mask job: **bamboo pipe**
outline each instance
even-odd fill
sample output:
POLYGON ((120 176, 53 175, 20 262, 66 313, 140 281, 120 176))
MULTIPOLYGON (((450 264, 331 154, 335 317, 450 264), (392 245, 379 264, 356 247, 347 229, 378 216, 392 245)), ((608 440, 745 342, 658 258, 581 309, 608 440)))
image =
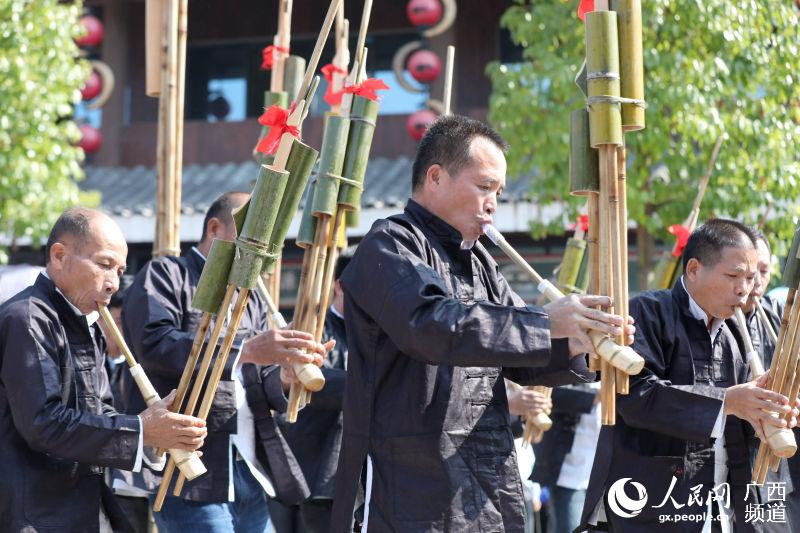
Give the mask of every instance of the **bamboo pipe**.
POLYGON ((176 68, 176 99, 175 121, 173 185, 174 189, 173 198, 173 222, 171 230, 172 234, 169 248, 176 255, 180 255, 180 224, 182 189, 183 140, 184 136, 185 77, 186 71, 186 52, 188 28, 188 0, 179 0, 178 11, 178 20, 176 50, 177 61, 176 68))
POLYGON ((338 256, 339 249, 337 239, 345 219, 345 210, 339 206, 336 213, 333 228, 329 236, 327 244, 327 260, 323 277, 323 283, 320 295, 320 303, 314 333, 316 342, 321 342, 324 329, 325 319, 330 302, 333 282, 333 274, 338 256))
POLYGON ((767 332, 768 335, 773 343, 777 343, 777 335, 774 329, 759 300, 757 298, 755 301, 755 308, 759 319, 767 332))
MULTIPOLYGON (((210 325, 211 317, 210 313, 204 312, 197 330, 195 336, 186 365, 180 378, 176 392, 176 396, 170 410, 176 412, 180 412, 184 400, 190 384, 192 375, 199 359, 201 349, 210 325)), ((159 449, 156 454, 163 455, 163 450, 159 449)))
POLYGON ((257 288, 258 292, 265 301, 269 310, 271 319, 277 328, 281 329, 286 328, 288 324, 283 316, 280 312, 275 302, 263 281, 259 279, 257 283, 257 288))
MULTIPOLYGON (((224 325, 227 312, 235 292, 235 287, 229 285, 224 296, 211 334, 202 357, 187 404, 182 412, 190 416, 194 415, 197 402, 204 386, 206 376, 215 352, 224 325)), ((162 508, 175 467, 174 461, 170 460, 164 472, 153 506, 154 512, 159 512, 162 508)), ((184 370, 185 373, 189 367, 188 363, 184 370)), ((193 365, 191 371, 195 370, 193 365)))
MULTIPOLYGON (((100 305, 98 311, 108 330, 124 355, 130 371, 145 401, 148 406, 162 400, 141 367, 134 358, 123 336, 106 306, 100 305)), ((170 449, 169 452, 174 459, 177 466, 188 479, 193 479, 206 472, 206 468, 200 460, 196 453, 178 449, 170 449)))
POLYGON ((146 95, 152 97, 158 97, 161 89, 161 76, 162 72, 163 56, 162 42, 164 34, 164 12, 165 4, 163 0, 146 0, 145 5, 145 14, 146 20, 145 24, 146 66, 146 95))
MULTIPOLYGON (((615 287, 618 283, 615 257, 619 257, 619 242, 617 238, 618 224, 618 212, 616 202, 616 183, 617 175, 615 146, 607 144, 600 146, 599 151, 600 188, 599 199, 599 211, 600 289, 599 293, 605 295, 616 296, 615 287)), ((605 359, 601 364, 601 390, 602 424, 615 425, 616 375, 615 369, 605 359)), ((609 311, 614 312, 613 306, 609 311)), ((615 305, 618 300, 614 298, 615 305)))
MULTIPOLYGON (((198 413, 198 418, 206 420, 209 413, 231 349, 247 306, 247 302, 249 294, 249 289, 245 288, 241 288, 239 292, 220 352, 215 361, 198 413)), ((174 496, 180 496, 186 476, 181 473, 178 478, 173 493, 174 496)), ((228 287, 235 290, 235 285, 231 284, 228 287)))
POLYGON ((757 379, 765 373, 764 367, 758 353, 753 346, 752 341, 744 314, 741 308, 737 307, 735 310, 735 317, 741 331, 746 352, 745 359, 750 367, 752 379, 757 379))
MULTIPOLYGON (((616 345, 613 340, 596 331, 589 331, 588 334, 599 356, 610 363, 613 367, 621 369, 632 376, 638 374, 644 366, 644 359, 629 347, 616 345)), ((494 243, 537 284, 537 288, 545 297, 549 301, 555 301, 565 296, 552 283, 545 279, 528 264, 505 239, 500 232, 490 224, 485 224, 483 228, 485 234, 494 243)))
MULTIPOLYGON (((628 254, 627 239, 627 206, 626 183, 626 151, 623 136, 623 145, 615 147, 616 167, 617 171, 613 181, 615 181, 613 191, 616 197, 616 226, 618 252, 614 254, 617 264, 616 273, 614 302, 620 316, 628 317, 628 277, 627 258, 628 254)), ((616 392, 626 396, 629 392, 629 382, 627 374, 617 370, 615 378, 616 392)), ((618 344, 627 345, 625 332, 618 337, 618 344)))
POLYGON ((358 36, 354 59, 357 63, 363 67, 365 63, 363 56, 365 48, 365 42, 371 14, 372 4, 372 0, 365 0, 362 12, 362 18, 360 23, 358 36))
POLYGON ((273 50, 273 66, 270 79, 270 91, 276 93, 283 91, 284 84, 285 62, 288 53, 281 50, 288 50, 290 46, 290 32, 292 9, 292 0, 280 0, 278 11, 278 23, 277 32, 274 38, 274 43, 277 48, 273 50))
MULTIPOLYGON (((591 279, 591 291, 595 294, 599 294, 600 279, 599 230, 599 197, 598 193, 589 192, 587 199, 587 208, 589 216, 589 226, 587 238, 587 245, 589 256, 589 271, 591 279)), ((588 364, 590 370, 596 372, 601 370, 601 359, 594 353, 590 353, 588 364)))
POLYGON ((311 85, 314 74, 317 68, 322 51, 326 42, 335 18, 339 4, 344 0, 331 0, 330 4, 311 57, 308 63, 306 72, 295 100, 298 101, 304 98, 311 85))
POLYGON ((275 294, 274 299, 275 305, 279 307, 280 303, 281 282, 282 252, 276 258, 274 269, 269 278, 269 290, 270 294, 275 294))
POLYGON ((455 47, 450 44, 447 48, 445 70, 444 90, 443 101, 444 115, 450 115, 452 112, 451 106, 452 94, 453 79, 454 59, 455 47))
MULTIPOLYGON (((797 352, 800 346, 796 332, 800 315, 800 306, 795 305, 796 289, 790 289, 782 322, 786 326, 781 328, 778 344, 766 388, 785 395, 791 397, 796 397, 796 390, 793 396, 790 389, 794 389, 797 361, 797 352)), ((781 457, 788 457, 794 454, 796 447, 793 432, 786 428, 778 428, 768 425, 763 428, 773 455, 781 457)))

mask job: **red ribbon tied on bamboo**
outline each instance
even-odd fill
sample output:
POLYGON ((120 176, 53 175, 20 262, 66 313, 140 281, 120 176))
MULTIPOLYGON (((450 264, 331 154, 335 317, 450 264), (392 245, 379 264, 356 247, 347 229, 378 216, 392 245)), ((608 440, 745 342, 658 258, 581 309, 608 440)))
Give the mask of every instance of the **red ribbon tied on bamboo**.
POLYGON ((680 257, 682 254, 686 246, 691 233, 688 227, 678 224, 668 227, 668 232, 676 236, 677 240, 672 252, 672 257, 680 257))
POLYGON ((276 52, 282 53, 289 54, 290 51, 288 47, 277 46, 273 45, 269 45, 262 50, 262 61, 261 70, 272 70, 274 63, 274 57, 276 52))
POLYGON ((287 124, 289 116, 294 108, 294 103, 289 110, 287 110, 277 105, 270 106, 258 120, 259 124, 270 128, 269 133, 261 139, 256 147, 256 151, 266 154, 273 154, 277 149, 283 134, 287 132, 299 139, 300 132, 298 128, 287 124))
POLYGON ((331 106, 340 105, 343 93, 343 90, 333 92, 333 74, 339 73, 344 77, 348 76, 347 70, 336 66, 331 63, 322 67, 321 71, 328 84, 326 92, 323 100, 331 106))
POLYGON ((383 80, 375 78, 369 78, 361 83, 345 87, 343 91, 346 93, 352 94, 375 101, 378 99, 377 90, 389 90, 389 88, 383 80))
POLYGON ((586 214, 582 214, 577 218, 576 222, 570 225, 568 229, 572 231, 577 230, 579 227, 584 233, 588 231, 589 225, 589 216, 586 214))
POLYGON ((577 13, 580 20, 584 21, 586 12, 590 12, 595 11, 594 0, 580 0, 580 2, 577 13))

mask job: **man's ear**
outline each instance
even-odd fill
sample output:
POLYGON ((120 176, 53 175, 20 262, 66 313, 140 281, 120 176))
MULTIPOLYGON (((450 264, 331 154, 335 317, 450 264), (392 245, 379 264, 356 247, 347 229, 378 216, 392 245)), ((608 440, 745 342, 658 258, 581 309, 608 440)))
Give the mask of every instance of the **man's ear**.
POLYGON ((430 165, 426 173, 426 181, 430 183, 430 185, 435 186, 439 186, 439 181, 443 171, 443 168, 438 164, 430 165))
POLYGON ((684 273, 690 281, 695 281, 701 268, 702 268, 702 264, 695 258, 692 258, 688 260, 684 273))
POLYGON ((218 236, 222 230, 222 224, 220 220, 215 217, 211 217, 208 222, 206 229, 206 234, 210 240, 218 236))
POLYGON ((68 254, 68 250, 64 244, 59 242, 56 242, 51 246, 50 251, 50 255, 49 260, 50 264, 59 269, 63 269, 66 258, 68 254))

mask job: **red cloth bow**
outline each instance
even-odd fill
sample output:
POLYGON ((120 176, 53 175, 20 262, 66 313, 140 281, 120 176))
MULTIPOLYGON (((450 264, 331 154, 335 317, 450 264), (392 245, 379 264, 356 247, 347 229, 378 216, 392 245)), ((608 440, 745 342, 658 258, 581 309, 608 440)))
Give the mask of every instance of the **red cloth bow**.
POLYGON ((593 12, 595 8, 594 5, 594 0, 580 0, 580 2, 577 13, 580 20, 584 21, 586 12, 593 12))
POLYGON ((682 254, 685 248, 691 233, 688 227, 678 224, 669 227, 668 232, 676 236, 677 240, 672 252, 673 257, 680 257, 682 254))
POLYGON ((366 98, 375 101, 378 99, 377 90, 388 90, 389 88, 383 80, 375 78, 368 78, 363 83, 345 87, 343 92, 352 94, 366 98))
POLYGON ((261 139, 256 147, 256 151, 266 154, 273 154, 277 149, 284 133, 288 132, 295 137, 299 138, 300 130, 294 126, 287 125, 287 121, 291 112, 295 108, 293 103, 289 110, 284 109, 277 105, 270 106, 258 120, 261 125, 270 127, 269 133, 261 139))
POLYGON ((328 83, 328 87, 324 96, 325 102, 332 106, 340 105, 343 93, 343 90, 334 92, 332 81, 334 72, 340 74, 345 77, 348 75, 347 70, 336 66, 331 63, 322 67, 321 71, 328 83))
POLYGON ((587 232, 589 227, 589 217, 587 214, 583 214, 578 217, 576 222, 569 227, 570 230, 574 230, 579 227, 580 227, 583 232, 587 232))
POLYGON ((280 52, 288 54, 290 52, 289 48, 285 47, 277 46, 273 45, 269 45, 262 50, 262 61, 261 70, 271 70, 274 65, 274 56, 275 52, 280 52))

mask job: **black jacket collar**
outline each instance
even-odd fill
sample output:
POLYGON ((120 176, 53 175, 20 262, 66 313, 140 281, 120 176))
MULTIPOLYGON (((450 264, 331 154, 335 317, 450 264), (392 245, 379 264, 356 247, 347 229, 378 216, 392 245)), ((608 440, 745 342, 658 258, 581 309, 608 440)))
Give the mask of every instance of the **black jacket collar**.
POLYGON ((406 214, 437 237, 442 243, 450 245, 454 244, 460 248, 463 238, 460 232, 454 228, 442 219, 432 213, 412 199, 409 199, 405 209, 406 214))
POLYGON ((63 294, 57 288, 54 282, 48 277, 40 273, 35 281, 34 286, 37 290, 41 291, 47 296, 63 325, 74 331, 79 331, 89 335, 89 327, 84 315, 76 312, 63 294))

